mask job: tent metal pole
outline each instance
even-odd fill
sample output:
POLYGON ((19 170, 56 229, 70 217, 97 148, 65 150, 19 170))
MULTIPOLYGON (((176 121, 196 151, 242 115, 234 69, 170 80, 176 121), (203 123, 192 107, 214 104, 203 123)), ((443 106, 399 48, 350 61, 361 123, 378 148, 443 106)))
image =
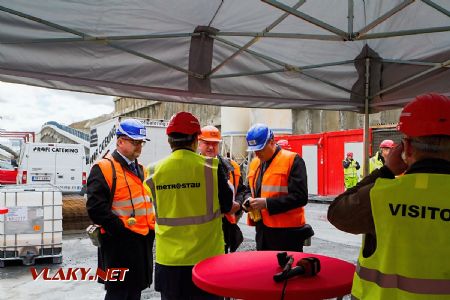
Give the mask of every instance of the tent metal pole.
MULTIPOLYGON (((51 22, 17 11, 7 8, 3 6, 0 6, 0 11, 4 11, 11 14, 30 20, 34 21, 38 23, 43 24, 52 28, 58 29, 62 31, 70 33, 86 39, 90 39, 95 40, 95 37, 85 33, 51 22)), ((110 42, 106 40, 101 42, 105 45, 125 52, 154 62, 187 74, 199 78, 204 78, 204 76, 190 71, 157 59, 148 55, 143 54, 138 52, 116 44, 110 42)))
POLYGON ((437 10, 442 13, 450 17, 450 11, 446 10, 446 9, 430 0, 420 0, 423 2, 437 10))
POLYGON ((380 95, 395 88, 418 78, 436 70, 444 67, 448 67, 450 64, 450 60, 448 60, 435 66, 429 69, 419 73, 404 80, 390 86, 382 90, 381 90, 371 97, 375 97, 380 95))
POLYGON ((218 32, 214 35, 219 36, 246 36, 257 37, 272 38, 295 39, 321 40, 326 41, 342 41, 342 38, 335 35, 328 35, 312 34, 290 33, 282 33, 260 32, 229 32, 225 31, 223 32, 218 32))
POLYGON ((369 113, 369 105, 370 71, 370 58, 365 58, 365 94, 364 117, 364 134, 363 141, 364 147, 363 151, 364 163, 363 172, 363 176, 367 176, 369 169, 369 144, 370 140, 369 133, 369 120, 370 122, 369 113))
POLYGON ((351 40, 353 37, 353 29, 354 11, 354 1, 352 0, 348 0, 348 38, 351 40))
POLYGON ((187 37, 199 36, 202 33, 175 33, 171 34, 157 34, 141 35, 119 36, 88 36, 72 38, 51 38, 33 39, 11 40, 0 40, 0 44, 22 44, 45 43, 56 43, 79 42, 98 42, 102 43, 110 41, 131 40, 153 39, 157 39, 187 37))
MULTIPOLYGON (((259 71, 251 72, 234 73, 218 75, 214 75, 210 76, 211 79, 218 78, 240 77, 244 76, 248 76, 261 75, 273 73, 290 72, 290 71, 285 68, 281 68, 279 69, 275 69, 259 71)), ((335 62, 320 64, 297 67, 302 70, 312 69, 330 66, 334 66, 346 64, 350 64, 354 62, 353 60, 348 60, 344 61, 335 62)))
MULTIPOLYGON (((259 37, 255 37, 252 39, 243 46, 240 48, 230 56, 225 59, 215 67, 209 72, 206 74, 206 78, 207 77, 216 72, 235 57, 242 53, 244 50, 249 48, 250 47, 259 40, 259 37)), ((289 13, 285 13, 268 26, 261 32, 264 33, 262 34, 267 33, 280 23, 287 17, 289 16, 289 13)), ((302 0, 293 6, 294 10, 302 5, 303 5, 306 0, 302 0)))
MULTIPOLYGON (((277 60, 273 58, 263 54, 261 54, 252 50, 246 49, 244 51, 257 57, 262 58, 273 63, 280 65, 284 67, 287 65, 283 63, 281 63, 277 60)), ((236 48, 241 48, 241 46, 225 39, 221 38, 217 36, 210 36, 217 40, 223 43, 236 48)))
POLYGON ((389 18, 409 5, 415 1, 416 0, 406 0, 401 3, 378 18, 376 19, 372 22, 364 27, 356 33, 356 37, 362 36, 369 31, 389 18))
POLYGON ((348 89, 334 83, 317 77, 303 72, 301 71, 297 71, 301 74, 305 76, 316 80, 323 83, 334 87, 338 89, 346 92, 350 94, 355 94, 352 90, 348 89))
MULTIPOLYGON (((440 63, 429 62, 417 61, 404 60, 394 59, 383 59, 380 61, 388 63, 407 64, 414 65, 429 66, 433 67, 434 66, 440 65, 440 63)), ((450 67, 450 66, 443 66, 446 67, 450 67)))
POLYGON ((390 32, 378 33, 368 34, 361 36, 356 37, 355 40, 362 40, 375 39, 393 37, 412 35, 422 34, 426 33, 430 33, 443 32, 450 31, 450 26, 445 26, 441 27, 435 27, 420 29, 406 30, 390 32))
POLYGON ((235 73, 216 75, 212 75, 208 77, 212 79, 224 78, 250 76, 262 75, 266 74, 277 73, 281 73, 286 72, 286 69, 284 68, 281 68, 277 69, 261 71, 249 72, 235 73))
MULTIPOLYGON (((300 67, 293 66, 280 61, 274 58, 270 57, 267 56, 248 49, 243 50, 255 56, 265 59, 278 65, 283 66, 286 70, 287 71, 294 71, 304 75, 305 76, 314 79, 331 86, 349 93, 353 93, 352 91, 339 85, 333 83, 303 72, 300 67)), ((213 38, 218 40, 224 43, 237 48, 241 47, 230 41, 217 37, 212 36, 213 38)))
POLYGON ((289 13, 297 17, 328 31, 329 31, 339 36, 344 40, 347 40, 347 34, 343 31, 320 20, 312 17, 288 6, 280 2, 273 0, 260 0, 279 9, 289 13))

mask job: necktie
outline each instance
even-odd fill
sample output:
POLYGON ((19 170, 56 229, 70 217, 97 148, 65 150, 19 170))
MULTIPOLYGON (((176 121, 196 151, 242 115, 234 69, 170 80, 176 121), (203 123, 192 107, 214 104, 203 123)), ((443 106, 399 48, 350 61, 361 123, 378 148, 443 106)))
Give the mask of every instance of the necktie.
POLYGON ((136 175, 138 176, 138 174, 135 162, 131 162, 129 165, 130 170, 136 175))

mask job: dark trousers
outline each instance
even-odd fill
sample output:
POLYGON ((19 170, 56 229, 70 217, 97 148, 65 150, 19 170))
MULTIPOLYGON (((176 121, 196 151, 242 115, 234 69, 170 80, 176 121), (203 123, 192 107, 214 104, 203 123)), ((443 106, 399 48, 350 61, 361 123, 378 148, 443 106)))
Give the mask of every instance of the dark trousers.
POLYGON ((176 296, 164 295, 162 292, 161 295, 161 299, 164 300, 222 300, 225 298, 218 296, 209 294, 209 295, 204 294, 206 295, 188 296, 176 296))
POLYGON ((105 300, 140 300, 141 298, 141 290, 139 289, 110 289, 106 291, 105 300))
POLYGON ((290 251, 303 252, 303 247, 304 237, 303 237, 300 229, 296 228, 270 228, 264 225, 262 221, 256 223, 256 246, 258 251, 264 250, 281 251, 290 251))

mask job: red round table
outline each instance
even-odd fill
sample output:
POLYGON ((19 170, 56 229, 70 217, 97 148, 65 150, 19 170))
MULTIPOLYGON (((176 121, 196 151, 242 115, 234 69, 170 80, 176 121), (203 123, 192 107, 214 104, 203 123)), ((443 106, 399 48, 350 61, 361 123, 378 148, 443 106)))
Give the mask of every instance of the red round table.
MULTIPOLYGON (((216 256, 204 260, 195 265, 192 272, 194 283, 200 288, 210 293, 222 296, 252 300, 259 300, 280 299, 284 282, 277 283, 272 279, 275 273, 281 272, 276 255, 279 251, 251 251, 247 252, 238 252, 216 256)), ((320 255, 295 252, 287 252, 295 257, 293 267, 302 257, 317 257, 321 264, 321 271, 315 277, 296 277, 289 279, 286 287, 284 299, 324 299, 344 296, 351 292, 352 281, 355 268, 353 264, 334 258, 320 255)))

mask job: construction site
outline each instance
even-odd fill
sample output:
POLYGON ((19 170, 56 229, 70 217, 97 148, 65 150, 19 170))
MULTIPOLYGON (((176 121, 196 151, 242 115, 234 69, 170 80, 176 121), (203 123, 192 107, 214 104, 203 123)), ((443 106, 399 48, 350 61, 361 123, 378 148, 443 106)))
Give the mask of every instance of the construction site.
MULTIPOLYGON (((151 241, 150 280, 139 299, 160 299, 167 286, 185 288, 182 282, 162 285, 154 275, 171 280, 169 267, 192 267, 188 278, 199 292, 231 299, 265 300, 280 299, 365 299, 362 287, 387 295, 444 296, 450 293, 444 286, 448 276, 421 278, 417 269, 394 274, 394 267, 377 268, 365 263, 366 247, 375 238, 380 221, 369 215, 374 232, 351 229, 330 224, 330 203, 372 175, 374 159, 384 176, 403 182, 410 178, 407 167, 396 173, 387 167, 383 151, 417 146, 417 136, 447 136, 448 113, 432 106, 436 99, 446 102, 450 94, 450 5, 446 0, 396 1, 327 1, 217 0, 102 3, 43 1, 0 1, 0 83, 82 93, 110 96, 112 111, 95 114, 87 99, 83 108, 95 117, 60 122, 72 103, 56 102, 55 114, 46 115, 49 97, 38 100, 46 119, 37 129, 19 128, 20 121, 30 116, 22 107, 16 117, 8 110, 0 110, 0 299, 108 299, 106 285, 127 279, 128 266, 107 267, 104 261, 106 245, 96 235, 115 238, 111 224, 95 222, 93 186, 99 171, 103 179, 95 188, 107 188, 108 211, 128 234, 146 236, 157 232, 151 241), (174 180, 158 185, 161 165, 175 168, 167 162, 179 150, 194 152, 197 161, 204 159, 204 173, 178 169, 174 180), (270 229, 308 228, 308 236, 299 240, 293 251, 267 245, 270 229), (412 136, 400 123, 410 102, 429 97, 424 127, 415 122, 412 136), (182 191, 191 196, 195 209, 164 208, 160 195, 176 200, 182 191), (225 222, 237 226, 243 237, 236 250, 228 254, 225 222), (291 196, 293 190, 305 196, 292 207, 274 213, 273 199, 291 196), (219 175, 207 171, 220 169, 226 160, 231 165, 224 170, 231 192, 211 194, 221 190, 219 175), (227 254, 212 255, 214 247, 195 247, 197 235, 208 246, 219 238, 227 254), (184 251, 188 252, 194 248, 195 263, 170 264, 184 251), (210 230, 224 225, 222 237, 203 238, 198 228, 210 230), (231 208, 221 212, 224 194, 232 193, 231 208), (182 130, 174 122, 181 113, 190 118, 182 130), (405 286, 392 284, 395 276, 407 280, 405 286), (428 118, 436 118, 441 126, 426 126, 428 118), (203 128, 216 132, 216 137, 208 140, 203 128), (120 149, 139 149, 132 156, 121 153, 120 149), (178 238, 186 247, 167 247, 178 238), (202 147, 213 147, 213 155, 206 155, 202 147), (301 180, 290 173, 294 169, 302 175, 301 180), (293 189, 292 176, 300 180, 293 189), (429 285, 424 280, 444 281, 429 285), (238 201, 238 189, 245 197, 238 201), (205 214, 196 211, 205 205, 205 214), (202 193, 189 190, 201 187, 202 193), (268 168, 276 160, 275 170, 268 168), (127 176, 137 182, 130 185, 127 176), (350 187, 348 177, 355 181, 350 187)), ((403 204, 393 199, 383 216, 426 219, 425 206, 403 204)), ((448 222, 448 209, 435 203, 432 219, 448 222)), ((18 101, 10 93, 0 96, 0 106, 18 101)), ((126 249, 127 241, 115 244, 138 258, 142 249, 126 249)), ((439 171, 429 173, 447 174, 447 163, 441 154, 439 171)), ((397 163, 407 164, 406 152, 399 151, 397 163)), ((403 239, 396 230, 381 229, 400 236, 392 245, 403 239)), ((413 189, 430 188, 422 182, 413 189)), ((435 238, 429 245, 437 245, 441 239, 435 238)), ((178 165, 190 166, 185 158, 178 165)), ((377 207, 369 202, 370 214, 377 207)), ((423 194, 407 194, 413 198, 423 194)))

